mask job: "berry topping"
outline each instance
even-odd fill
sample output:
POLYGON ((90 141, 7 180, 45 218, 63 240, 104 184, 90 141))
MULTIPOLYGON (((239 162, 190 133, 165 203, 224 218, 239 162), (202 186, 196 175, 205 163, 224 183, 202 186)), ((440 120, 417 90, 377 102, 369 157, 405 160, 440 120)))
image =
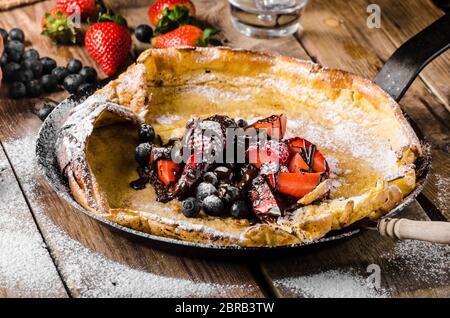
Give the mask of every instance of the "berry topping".
POLYGON ((177 181, 180 170, 180 166, 171 160, 166 159, 162 159, 157 161, 157 172, 159 180, 161 181, 167 186, 174 184, 177 181))
POLYGON ((135 159, 138 164, 142 166, 145 166, 149 164, 150 160, 150 156, 152 149, 152 147, 150 143, 141 143, 136 147, 135 154, 135 159))
POLYGON ((236 201, 238 202, 234 202, 231 206, 230 211, 231 216, 232 216, 239 219, 246 218, 249 216, 249 210, 247 205, 245 201, 236 201))
POLYGON ((217 189, 210 183, 203 182, 198 185, 196 195, 197 200, 202 201, 207 197, 209 196, 217 193, 217 189))
POLYGON ((278 140, 282 139, 286 131, 287 119, 286 115, 283 114, 279 115, 273 115, 264 119, 260 120, 251 125, 256 129, 265 130, 268 136, 274 139, 278 140))
POLYGON ((206 214, 213 216, 217 216, 221 215, 224 211, 224 205, 222 201, 218 196, 214 195, 208 195, 203 201, 202 207, 206 214))
POLYGON ((197 217, 200 211, 200 207, 201 208, 199 203, 195 198, 191 197, 190 197, 182 201, 181 205, 182 213, 187 217, 197 217))
POLYGON ((141 142, 153 142, 153 141, 155 137, 155 133, 154 129, 151 125, 147 124, 143 123, 145 124, 140 125, 138 133, 140 143, 141 142))
POLYGON ((220 182, 219 181, 216 174, 213 172, 208 172, 204 174, 203 178, 204 182, 212 184, 214 186, 218 186, 216 185, 220 182))
POLYGON ((313 190, 321 181, 323 173, 280 173, 276 180, 271 181, 271 185, 273 189, 281 193, 292 196, 296 198, 301 198, 313 190))
POLYGON ((232 170, 229 168, 225 166, 218 166, 214 171, 218 178, 221 182, 228 183, 231 181, 232 175, 232 170))

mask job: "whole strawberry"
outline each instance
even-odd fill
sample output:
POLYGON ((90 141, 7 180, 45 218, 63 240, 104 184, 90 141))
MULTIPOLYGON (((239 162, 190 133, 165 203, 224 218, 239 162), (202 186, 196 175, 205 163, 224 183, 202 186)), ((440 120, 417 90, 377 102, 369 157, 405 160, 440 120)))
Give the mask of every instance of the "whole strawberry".
POLYGON ((79 9, 81 15, 81 19, 85 20, 90 17, 92 17, 96 14, 97 10, 96 0, 57 0, 56 4, 56 8, 58 8, 70 14, 76 13, 79 9))
POLYGON ((92 58, 108 76, 113 75, 127 58, 130 51, 132 42, 130 33, 124 25, 125 22, 123 18, 119 16, 111 17, 107 15, 102 15, 99 19, 100 22, 93 24, 87 31, 85 37, 85 45, 88 52, 92 58))
POLYGON ((209 37, 217 33, 217 31, 212 29, 205 29, 205 31, 195 26, 190 25, 186 25, 178 28, 172 31, 167 33, 153 38, 152 41, 153 46, 157 48, 163 48, 176 47, 189 46, 193 47, 198 46, 206 46, 208 41, 209 37))
POLYGON ((70 21, 68 19, 69 14, 62 10, 58 8, 53 8, 46 12, 41 21, 42 30, 41 34, 45 35, 50 37, 54 42, 63 44, 72 43, 76 43, 76 32, 74 26, 74 24, 70 21))
POLYGON ((186 17, 185 15, 187 9, 187 16, 191 17, 195 16, 195 7, 193 3, 189 0, 157 0, 148 8, 148 15, 150 23, 155 27, 157 27, 159 22, 164 16, 168 16, 170 11, 174 10, 178 7, 174 15, 169 18, 172 20, 181 19, 186 17))

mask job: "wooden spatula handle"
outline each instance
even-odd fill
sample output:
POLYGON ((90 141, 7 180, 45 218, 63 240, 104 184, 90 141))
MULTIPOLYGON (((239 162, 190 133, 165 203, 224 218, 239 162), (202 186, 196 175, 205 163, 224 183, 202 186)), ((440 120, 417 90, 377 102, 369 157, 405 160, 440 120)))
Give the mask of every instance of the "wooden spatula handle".
POLYGON ((444 244, 450 244, 450 222, 426 221, 417 221, 406 219, 393 219, 386 218, 378 222, 378 230, 381 234, 381 235, 396 239, 404 240, 408 239, 425 241, 444 244))

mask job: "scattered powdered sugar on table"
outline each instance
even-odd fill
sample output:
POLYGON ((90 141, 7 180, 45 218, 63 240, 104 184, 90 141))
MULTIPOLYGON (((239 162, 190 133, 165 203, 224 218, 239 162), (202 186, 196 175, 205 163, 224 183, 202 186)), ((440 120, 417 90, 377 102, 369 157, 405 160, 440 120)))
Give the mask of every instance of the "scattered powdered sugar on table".
MULTIPOLYGON (((26 137, 21 139, 7 141, 5 144, 11 159, 15 162, 14 166, 34 213, 42 228, 60 272, 65 279, 68 287, 77 297, 190 297, 227 296, 238 290, 255 288, 247 284, 235 285, 203 282, 180 278, 163 276, 149 272, 143 269, 132 268, 107 258, 90 250, 61 230, 47 215, 39 195, 39 187, 34 180, 38 174, 34 153, 36 138, 32 137, 26 137)), ((4 270, 0 274, 0 282, 7 281, 4 285, 10 289, 15 290, 15 286, 34 289, 44 295, 49 295, 56 290, 56 283, 52 281, 52 277, 58 277, 53 266, 53 272, 46 268, 47 264, 40 260, 39 255, 47 252, 44 244, 41 239, 41 245, 36 246, 37 240, 25 239, 28 231, 7 230, 2 223, 11 221, 9 217, 3 217, 8 213, 13 216, 15 206, 13 202, 0 210, 0 268, 4 270), (24 255, 31 260, 27 263, 24 259, 16 260, 24 255), (20 275, 24 276, 18 282, 14 278, 20 275), (8 276, 3 275, 6 267, 8 276)), ((5 192, 1 192, 4 198, 11 197, 5 192)), ((54 266, 49 258, 48 264, 54 266)))
MULTIPOLYGON (((52 260, 31 215, 22 193, 11 170, 7 170, 8 164, 5 159, 0 161, 0 197, 0 289, 6 289, 11 296, 22 297, 55 297, 60 296, 64 293, 64 289, 52 260)), ((31 158, 35 156, 28 152, 28 147, 32 146, 31 138, 12 142, 10 146, 11 149, 19 149, 19 153, 25 149, 24 158, 31 158)), ((34 184, 30 182, 30 188, 34 184)))
POLYGON ((288 289, 297 294, 302 293, 305 297, 322 298, 381 298, 388 297, 389 293, 384 290, 377 290, 369 285, 366 281, 365 278, 350 271, 336 270, 330 270, 319 273, 305 276, 283 278, 275 281, 275 284, 288 289))
POLYGON ((394 250, 381 256, 387 260, 388 264, 394 267, 394 269, 402 272, 418 282, 428 283, 434 285, 446 285, 450 284, 450 247, 448 246, 419 241, 405 240, 405 241, 396 241, 394 250))
POLYGON ((442 211, 446 211, 449 209, 450 199, 450 177, 447 177, 437 174, 435 176, 435 182, 434 182, 436 186, 438 194, 436 203, 438 208, 442 211))

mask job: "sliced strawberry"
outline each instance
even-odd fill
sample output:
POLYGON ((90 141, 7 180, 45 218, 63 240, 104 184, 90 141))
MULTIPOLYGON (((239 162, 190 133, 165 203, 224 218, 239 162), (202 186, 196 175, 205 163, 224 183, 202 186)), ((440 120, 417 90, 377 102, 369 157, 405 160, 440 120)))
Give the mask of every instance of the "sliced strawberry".
POLYGON ((282 172, 278 174, 277 179, 269 179, 272 187, 277 191, 284 194, 292 196, 296 198, 301 198, 313 190, 320 182, 322 177, 322 173, 286 173, 282 172))
POLYGON ((259 147, 255 146, 250 146, 248 150, 247 149, 248 160, 252 163, 257 167, 260 168, 262 164, 267 163, 277 162, 281 165, 287 165, 289 161, 290 155, 288 147, 284 142, 280 142, 276 140, 269 140, 259 147))
POLYGON ((273 115, 267 118, 259 120, 251 125, 253 127, 257 129, 265 129, 268 136, 274 139, 280 140, 284 137, 285 131, 286 133, 287 118, 285 114, 279 115, 273 115))
POLYGON ((164 184, 164 185, 168 186, 175 183, 177 180, 180 170, 180 169, 179 165, 173 162, 172 160, 163 159, 157 161, 157 172, 159 180, 161 180, 164 184))
POLYGON ((255 214, 260 218, 266 220, 271 217, 277 217, 281 215, 281 211, 273 194, 270 188, 265 179, 261 175, 253 180, 251 189, 250 190, 250 196, 255 214))
POLYGON ((310 168, 309 167, 303 158, 300 153, 295 153, 292 157, 288 165, 288 168, 290 172, 294 173, 298 173, 302 172, 309 171, 310 168))
MULTIPOLYGON (((293 155, 292 160, 296 159, 299 163, 299 157, 294 154, 299 154, 301 158, 305 162, 307 166, 315 172, 326 172, 327 176, 329 176, 329 167, 324 157, 320 151, 316 146, 307 140, 303 138, 298 137, 286 140, 286 144, 288 145, 289 150, 293 155)), ((290 170, 293 172, 298 172, 298 170, 290 170)), ((310 170, 308 169, 300 169, 303 170, 310 170)), ((292 167, 294 169, 294 162, 292 167)))

